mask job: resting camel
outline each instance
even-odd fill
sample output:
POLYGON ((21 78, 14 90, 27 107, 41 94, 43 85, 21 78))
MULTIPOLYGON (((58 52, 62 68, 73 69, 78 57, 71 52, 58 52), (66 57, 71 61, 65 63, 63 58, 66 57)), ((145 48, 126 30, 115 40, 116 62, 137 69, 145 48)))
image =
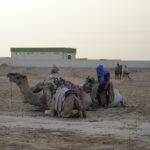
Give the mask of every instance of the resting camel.
POLYGON ((51 97, 49 103, 50 110, 46 111, 46 114, 51 116, 55 116, 55 114, 59 116, 68 118, 69 117, 73 117, 75 116, 80 117, 82 118, 86 116, 85 111, 83 111, 87 109, 91 106, 92 102, 90 95, 87 93, 81 88, 79 88, 80 92, 80 98, 79 98, 76 90, 72 88, 68 88, 71 90, 65 92, 64 94, 66 95, 64 101, 64 103, 62 109, 58 111, 56 106, 59 105, 57 99, 63 92, 67 87, 68 89, 67 85, 64 84, 67 83, 73 84, 69 81, 66 81, 61 78, 57 79, 59 78, 53 77, 49 77, 47 81, 47 84, 52 87, 54 87, 49 90, 51 97))
POLYGON ((76 117, 85 118, 86 116, 85 111, 84 111, 79 99, 78 100, 76 96, 75 93, 71 93, 71 92, 69 89, 70 93, 68 92, 65 96, 64 103, 60 105, 61 109, 60 110, 56 108, 58 106, 55 106, 60 104, 57 104, 55 95, 56 95, 57 92, 63 90, 63 88, 58 88, 60 89, 56 89, 56 91, 52 89, 49 89, 49 92, 51 96, 51 98, 49 98, 49 107, 50 109, 45 111, 45 114, 53 117, 54 116, 62 117, 65 118, 76 117))
POLYGON ((115 75, 115 79, 118 80, 116 79, 121 80, 122 74, 122 65, 117 64, 117 66, 116 66, 114 71, 115 75))
MULTIPOLYGON (((92 101, 93 103, 93 107, 96 108, 102 107, 106 105, 106 96, 105 92, 101 92, 101 95, 100 93, 98 98, 97 94, 98 86, 99 85, 98 80, 97 82, 94 78, 88 77, 87 76, 85 83, 83 85, 83 89, 87 92, 91 94, 92 101)), ((109 99, 109 103, 108 107, 123 106, 124 106, 123 102, 123 98, 122 96, 118 90, 113 88, 113 85, 114 84, 110 83, 110 91, 109 95, 110 95, 109 99)))
MULTIPOLYGON (((49 115, 54 116, 55 112, 55 103, 56 105, 54 98, 55 94, 58 89, 58 85, 54 82, 56 80, 52 80, 55 78, 50 78, 48 83, 44 85, 42 84, 44 83, 38 83, 36 87, 32 88, 29 87, 28 80, 26 76, 18 73, 8 73, 7 76, 11 82, 14 82, 18 86, 26 101, 32 105, 39 106, 45 106, 46 108, 50 108, 50 111, 46 111, 49 115), (41 85, 45 86, 44 90, 41 91, 40 87, 41 85), (35 92, 39 91, 41 92, 35 93, 35 92)), ((68 93, 65 97, 65 102, 63 108, 63 110, 59 113, 56 115, 63 117, 75 117, 73 116, 80 117, 84 117, 86 116, 84 110, 84 109, 88 108, 91 104, 92 103, 90 95, 81 90, 81 101, 76 97, 75 93, 68 93), (73 108, 76 107, 76 109, 73 108)))
POLYGON ((34 92, 34 88, 30 88, 29 85, 28 80, 26 76, 18 73, 8 73, 7 76, 11 82, 17 83, 15 84, 19 87, 20 91, 24 97, 24 102, 28 103, 32 105, 38 106, 42 106, 46 108, 47 108, 47 100, 49 96, 47 92, 46 91, 46 90, 38 92, 39 93, 34 93, 33 90, 34 92))

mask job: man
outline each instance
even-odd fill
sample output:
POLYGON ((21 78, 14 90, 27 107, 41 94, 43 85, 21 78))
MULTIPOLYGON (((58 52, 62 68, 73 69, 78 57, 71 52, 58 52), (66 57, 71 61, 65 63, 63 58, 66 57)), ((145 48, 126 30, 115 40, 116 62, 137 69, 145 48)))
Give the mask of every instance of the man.
POLYGON ((127 65, 124 65, 123 72, 123 77, 128 77, 126 78, 131 79, 129 75, 130 73, 128 70, 127 65))
POLYGON ((109 102, 109 97, 110 83, 110 73, 106 70, 104 69, 103 64, 102 66, 101 64, 96 67, 96 72, 99 84, 97 92, 97 97, 99 101, 100 105, 104 106, 103 105, 101 101, 100 94, 101 92, 105 92, 106 96, 106 105, 105 103, 104 107, 108 106, 109 102))

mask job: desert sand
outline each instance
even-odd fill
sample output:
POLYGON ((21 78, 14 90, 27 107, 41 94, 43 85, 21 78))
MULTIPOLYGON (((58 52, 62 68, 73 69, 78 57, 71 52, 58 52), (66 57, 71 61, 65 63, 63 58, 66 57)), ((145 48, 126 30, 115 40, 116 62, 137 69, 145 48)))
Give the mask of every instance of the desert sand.
MULTIPOLYGON (((30 85, 33 86, 40 81, 47 77, 50 73, 50 68, 35 68, 3 66, 0 66, 0 150, 128 150, 150 150, 150 69, 141 69, 129 68, 131 72, 131 80, 115 80, 113 69, 107 68, 111 73, 111 80, 116 88, 123 94, 125 103, 126 103, 127 107, 120 107, 104 109, 101 108, 95 111, 87 111, 87 119, 71 118, 67 119, 63 118, 57 118, 45 116, 43 112, 32 112, 31 105, 23 102, 23 98, 18 88, 14 83, 10 83, 6 75, 8 72, 16 72, 24 74, 28 77, 30 85)), ((63 77, 64 79, 69 80, 77 84, 82 84, 88 75, 92 76, 96 78, 95 69, 93 68, 61 68, 57 76, 63 77)))

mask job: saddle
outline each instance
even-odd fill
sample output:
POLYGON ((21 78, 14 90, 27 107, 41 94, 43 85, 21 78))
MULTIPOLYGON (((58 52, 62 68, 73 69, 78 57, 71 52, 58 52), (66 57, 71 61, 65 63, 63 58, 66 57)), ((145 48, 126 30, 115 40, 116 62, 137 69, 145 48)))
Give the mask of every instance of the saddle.
POLYGON ((42 91, 42 88, 38 87, 36 88, 31 92, 35 93, 38 93, 42 91))
POLYGON ((65 98, 66 97, 71 94, 75 94, 76 96, 76 92, 73 90, 72 89, 68 90, 65 94, 65 98))

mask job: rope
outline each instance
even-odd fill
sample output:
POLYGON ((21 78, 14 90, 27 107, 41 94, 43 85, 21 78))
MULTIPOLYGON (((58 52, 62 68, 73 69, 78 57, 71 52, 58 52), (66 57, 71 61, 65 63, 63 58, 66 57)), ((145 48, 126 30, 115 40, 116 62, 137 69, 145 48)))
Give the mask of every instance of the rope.
POLYGON ((12 102, 12 83, 10 81, 10 94, 11 92, 10 99, 10 103, 9 108, 11 112, 12 102))
MULTIPOLYGON (((13 98, 12 93, 12 82, 10 82, 10 93, 11 91, 10 99, 11 97, 10 101, 10 105, 9 108, 11 112, 12 108, 11 110, 12 106, 12 96, 13 98)), ((9 65, 11 66, 11 61, 9 61, 9 65)))

